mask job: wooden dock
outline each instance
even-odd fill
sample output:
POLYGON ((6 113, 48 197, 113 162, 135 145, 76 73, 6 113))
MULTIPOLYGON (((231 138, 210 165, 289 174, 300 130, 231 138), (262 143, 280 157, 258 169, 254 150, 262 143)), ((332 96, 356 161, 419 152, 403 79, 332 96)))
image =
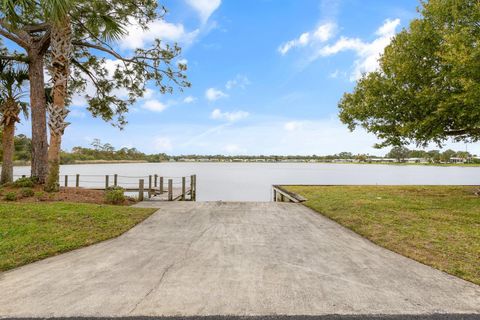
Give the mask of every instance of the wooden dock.
POLYGON ((147 200, 156 201, 196 201, 196 175, 180 177, 165 177, 157 174, 146 176, 125 176, 116 174, 110 175, 83 175, 78 174, 74 175, 64 175, 63 187, 73 187, 73 185, 69 185, 69 177, 74 177, 75 187, 82 187, 87 189, 104 191, 115 187, 122 188, 125 193, 137 193, 139 201, 147 200))

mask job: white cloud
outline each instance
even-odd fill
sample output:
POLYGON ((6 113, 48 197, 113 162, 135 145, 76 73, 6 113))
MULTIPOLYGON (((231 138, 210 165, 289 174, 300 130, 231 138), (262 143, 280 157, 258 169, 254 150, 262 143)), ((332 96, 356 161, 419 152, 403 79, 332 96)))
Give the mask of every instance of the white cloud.
POLYGON ((249 116, 249 113, 241 110, 233 112, 223 112, 219 109, 216 109, 212 111, 211 116, 212 119, 221 120, 225 120, 231 122, 239 121, 240 120, 245 118, 249 116))
POLYGON ((188 96, 184 98, 183 101, 183 102, 187 104, 193 103, 198 99, 192 96, 188 96))
POLYGON ((363 74, 377 70, 379 65, 378 61, 386 46, 390 44, 391 40, 395 36, 397 28, 400 24, 400 20, 398 19, 391 20, 387 19, 382 26, 378 28, 376 32, 377 38, 370 42, 366 42, 358 38, 341 37, 334 44, 325 46, 320 49, 314 59, 318 57, 324 57, 334 55, 344 51, 354 51, 357 57, 354 63, 354 69, 350 77, 352 81, 358 80, 363 74))
POLYGON ((287 132, 288 131, 292 132, 300 129, 304 126, 304 122, 296 121, 291 121, 284 124, 284 128, 287 132))
POLYGON ((225 86, 228 90, 238 87, 242 89, 245 89, 246 87, 247 86, 251 84, 251 83, 247 76, 243 75, 237 75, 235 78, 228 81, 227 82, 225 86))
POLYGON ((291 40, 281 45, 277 50, 283 55, 287 54, 290 50, 296 47, 304 47, 312 43, 322 43, 327 41, 333 36, 335 32, 336 26, 333 22, 328 22, 318 26, 314 31, 306 32, 302 33, 298 38, 291 40))
POLYGON ((167 105, 157 100, 148 100, 143 104, 143 108, 154 112, 160 112, 164 111, 167 107, 167 105))
POLYGON ((243 148, 236 144, 228 144, 224 147, 224 151, 228 153, 229 154, 238 154, 236 155, 242 154, 246 154, 247 149, 243 148))
POLYGON ((169 137, 156 137, 154 140, 153 144, 156 151, 159 152, 167 152, 171 150, 172 150, 172 143, 169 137))
POLYGON ((198 14, 202 22, 203 23, 207 22, 211 15, 218 9, 221 4, 221 0, 186 0, 187 4, 191 6, 198 14))
POLYGON ((142 48, 152 42, 157 38, 166 41, 178 42, 184 44, 189 44, 199 35, 200 31, 198 28, 190 32, 186 32, 184 25, 179 23, 170 23, 164 20, 155 20, 149 24, 146 30, 142 29, 138 24, 132 24, 128 26, 128 34, 125 39, 122 40, 120 46, 125 49, 129 49, 142 48))
POLYGON ((220 90, 219 90, 215 88, 210 88, 206 90, 205 95, 206 99, 210 101, 215 101, 219 99, 228 97, 228 95, 220 90))
POLYGON ((188 64, 188 60, 184 58, 179 60, 178 59, 178 64, 188 65, 186 64, 188 64))

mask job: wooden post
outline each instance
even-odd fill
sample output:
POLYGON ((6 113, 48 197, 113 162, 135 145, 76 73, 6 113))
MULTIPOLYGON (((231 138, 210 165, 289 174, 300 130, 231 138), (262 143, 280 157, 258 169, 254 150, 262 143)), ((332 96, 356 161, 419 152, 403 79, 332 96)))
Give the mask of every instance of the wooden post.
POLYGON ((158 187, 157 186, 158 179, 158 175, 156 173, 154 176, 154 188, 158 187))
POLYGON ((78 188, 80 185, 80 175, 78 174, 76 174, 76 187, 78 188))
POLYGON ((105 189, 108 189, 109 185, 109 175, 106 175, 105 178, 105 189))
POLYGON ((152 182, 152 175, 149 175, 149 179, 148 192, 148 197, 151 198, 152 182))
POLYGON ((190 200, 193 201, 194 201, 194 175, 191 175, 190 178, 190 200))
POLYGON ((193 189, 193 200, 196 201, 196 187, 197 183, 196 179, 196 175, 193 175, 194 180, 193 189))
POLYGON ((138 197, 139 201, 143 201, 144 199, 144 179, 140 179, 139 182, 139 195, 138 197))
POLYGON ((160 177, 159 182, 159 190, 160 194, 163 194, 164 192, 164 178, 162 177, 160 177))
POLYGON ((182 201, 185 201, 186 197, 186 177, 182 177, 182 201))
POLYGON ((65 187, 68 187, 68 175, 65 175, 65 187))
POLYGON ((273 201, 276 202, 277 200, 277 192, 275 188, 273 190, 273 201))
POLYGON ((118 184, 118 174, 114 174, 114 186, 116 187, 118 184))
POLYGON ((172 179, 168 179, 168 201, 172 201, 173 199, 173 181, 172 179))

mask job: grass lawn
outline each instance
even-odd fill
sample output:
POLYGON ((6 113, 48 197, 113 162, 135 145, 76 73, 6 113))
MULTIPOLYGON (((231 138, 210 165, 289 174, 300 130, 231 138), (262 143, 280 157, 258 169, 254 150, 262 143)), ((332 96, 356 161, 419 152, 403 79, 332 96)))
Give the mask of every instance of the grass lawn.
POLYGON ((118 206, 57 202, 49 203, 0 203, 0 272, 60 253, 88 245, 120 235, 152 214, 156 209, 146 209, 118 206))
POLYGON ((287 190, 301 195, 308 199, 305 205, 363 236, 379 245, 428 265, 480 285, 480 198, 473 193, 474 187, 447 186, 285 186, 287 190))

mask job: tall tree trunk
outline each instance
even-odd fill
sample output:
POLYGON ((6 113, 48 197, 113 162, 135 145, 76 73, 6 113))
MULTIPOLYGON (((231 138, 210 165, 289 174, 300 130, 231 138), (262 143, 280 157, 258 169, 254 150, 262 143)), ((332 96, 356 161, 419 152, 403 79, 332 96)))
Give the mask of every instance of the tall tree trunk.
POLYGON ((31 172, 31 176, 37 179, 40 184, 45 183, 48 171, 48 159, 47 155, 48 147, 46 123, 46 105, 45 92, 44 69, 43 55, 39 54, 36 50, 31 50, 29 53, 29 71, 30 93, 31 116, 32 130, 32 149, 31 172))
POLYGON ((68 114, 66 107, 66 103, 68 78, 70 74, 70 67, 69 63, 72 50, 71 39, 72 33, 69 16, 66 16, 62 22, 52 26, 51 39, 52 68, 53 74, 53 103, 48 107, 49 115, 50 143, 48 154, 49 172, 45 189, 48 191, 57 191, 59 188, 59 174, 60 160, 61 142, 64 131, 68 124, 65 119, 68 114))
POLYGON ((3 147, 2 166, 0 184, 3 184, 13 182, 13 165, 14 145, 15 121, 10 121, 3 124, 3 132, 2 143, 3 147))

